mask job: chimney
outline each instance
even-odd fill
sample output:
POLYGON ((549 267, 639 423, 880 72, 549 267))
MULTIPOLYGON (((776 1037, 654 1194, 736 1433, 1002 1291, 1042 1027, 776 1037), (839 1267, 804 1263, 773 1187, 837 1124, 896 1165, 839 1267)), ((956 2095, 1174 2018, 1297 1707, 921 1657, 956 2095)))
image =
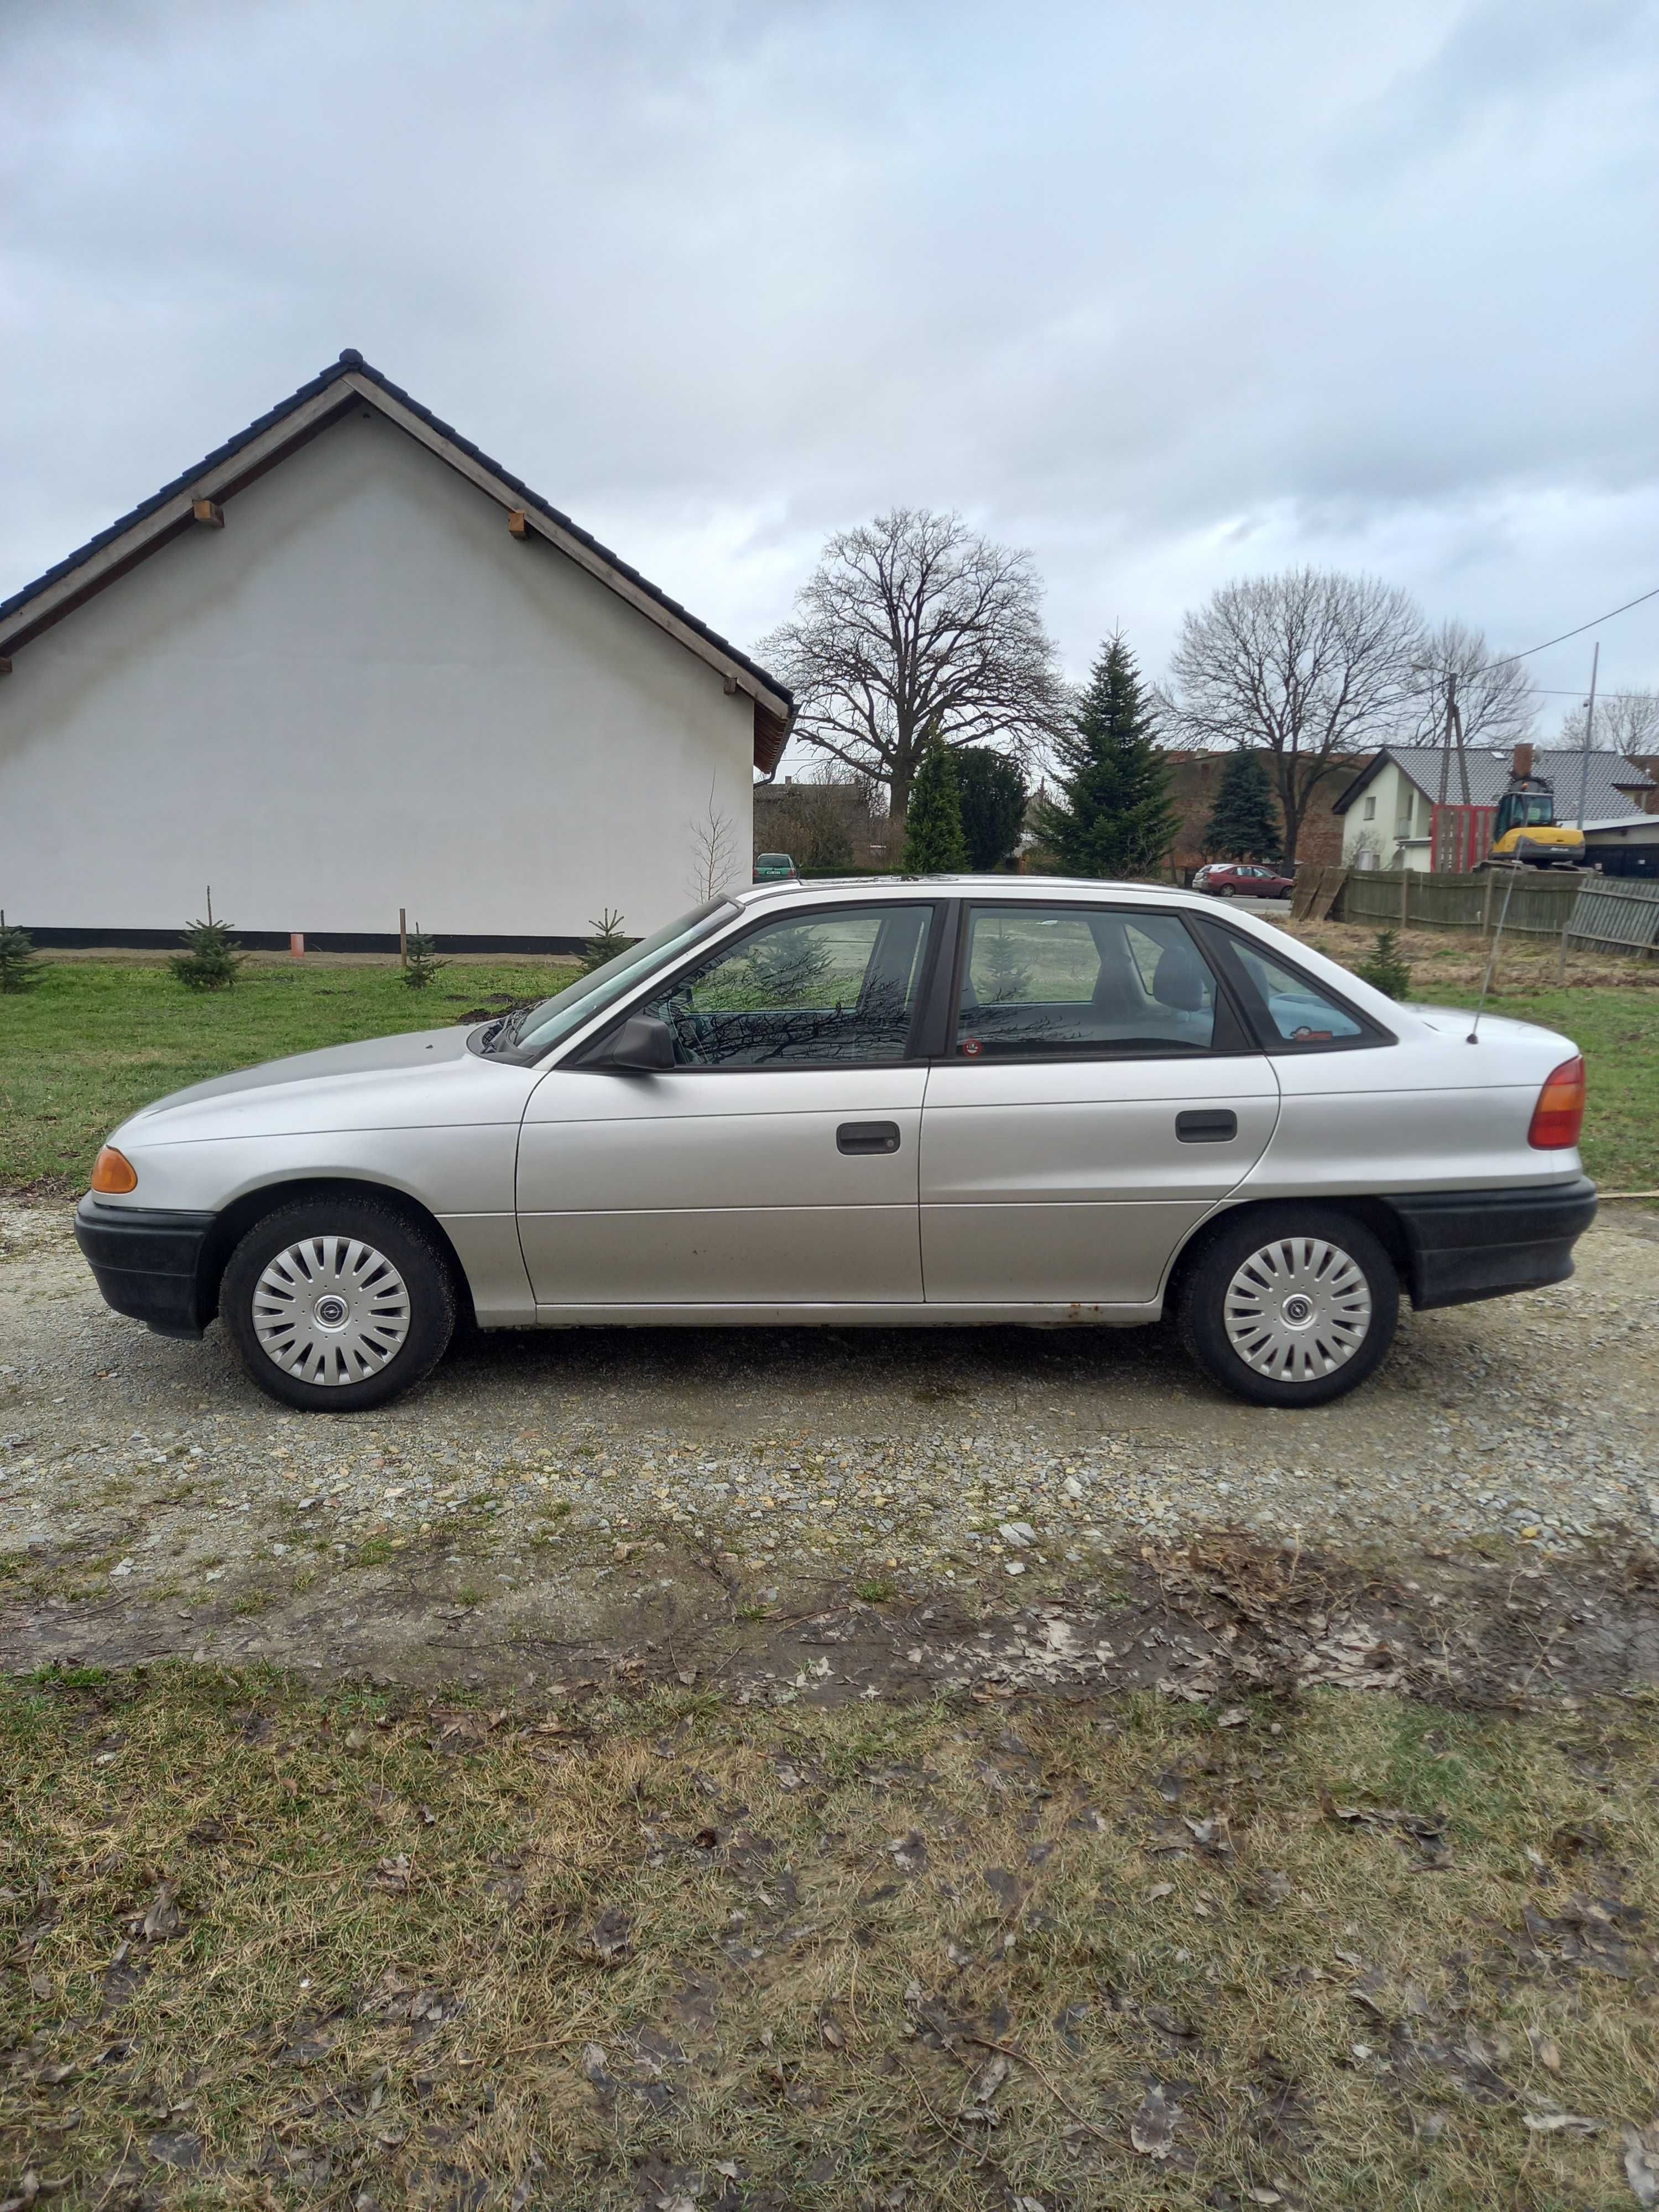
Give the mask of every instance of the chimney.
POLYGON ((1531 743, 1524 742, 1514 745, 1512 762, 1512 774, 1515 778, 1523 780, 1531 778, 1534 769, 1534 747, 1531 743))

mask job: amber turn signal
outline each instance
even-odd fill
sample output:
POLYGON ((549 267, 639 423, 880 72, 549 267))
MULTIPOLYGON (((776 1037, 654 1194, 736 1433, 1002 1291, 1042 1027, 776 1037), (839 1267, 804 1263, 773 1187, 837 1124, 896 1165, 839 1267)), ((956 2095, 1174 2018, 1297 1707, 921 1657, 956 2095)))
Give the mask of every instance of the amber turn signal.
POLYGON ((136 1170, 124 1154, 113 1147, 106 1146, 99 1152, 91 1180, 91 1188, 94 1193, 119 1194, 130 1193, 135 1189, 138 1180, 136 1170))
POLYGON ((1576 1056, 1558 1066, 1547 1078, 1537 1100, 1528 1133, 1528 1144, 1535 1149, 1572 1148, 1578 1144, 1585 1108, 1587 1073, 1582 1057, 1576 1056))

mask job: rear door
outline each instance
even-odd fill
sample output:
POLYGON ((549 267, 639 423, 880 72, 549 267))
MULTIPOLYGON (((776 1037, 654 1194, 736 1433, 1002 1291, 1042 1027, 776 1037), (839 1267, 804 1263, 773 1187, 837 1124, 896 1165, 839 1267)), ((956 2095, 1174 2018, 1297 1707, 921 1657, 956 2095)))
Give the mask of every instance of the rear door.
POLYGON ((1092 902, 1024 902, 972 906, 965 915, 954 1017, 944 1057, 930 1074, 922 1125, 921 1194, 925 1297, 933 1303, 1138 1304, 1156 1298, 1170 1257, 1188 1232, 1247 1175, 1271 1139, 1280 1097, 1271 1060, 1249 1040, 1234 1002, 1176 913, 1092 902))

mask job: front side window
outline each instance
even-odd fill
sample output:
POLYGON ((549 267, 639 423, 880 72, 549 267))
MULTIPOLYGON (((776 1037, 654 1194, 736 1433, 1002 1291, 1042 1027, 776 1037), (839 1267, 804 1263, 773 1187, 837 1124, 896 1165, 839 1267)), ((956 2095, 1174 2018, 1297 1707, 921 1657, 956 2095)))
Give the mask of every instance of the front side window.
POLYGON ((502 1018, 482 1034, 481 1048, 487 1056, 509 1059, 528 1066, 649 975, 653 969, 671 964, 702 938, 720 932, 736 917, 739 908, 722 896, 710 901, 588 971, 553 997, 502 1018))
POLYGON ((684 1067, 731 1068, 898 1061, 905 1058, 933 909, 925 904, 836 909, 778 918, 676 980, 662 994, 639 1010, 666 1021, 674 1036, 677 1064, 684 1067))
POLYGON ((1249 985, 1265 1011, 1270 1035, 1286 1045, 1313 1046, 1348 1043, 1369 1039, 1372 1035, 1367 1025, 1307 977, 1253 945, 1233 938, 1231 947, 1249 985))
POLYGON ((1202 1052, 1231 1040, 1218 1034, 1216 980, 1182 925, 1172 916, 1024 905, 974 909, 969 919, 966 964, 959 995, 953 1050, 957 1058, 1202 1052))

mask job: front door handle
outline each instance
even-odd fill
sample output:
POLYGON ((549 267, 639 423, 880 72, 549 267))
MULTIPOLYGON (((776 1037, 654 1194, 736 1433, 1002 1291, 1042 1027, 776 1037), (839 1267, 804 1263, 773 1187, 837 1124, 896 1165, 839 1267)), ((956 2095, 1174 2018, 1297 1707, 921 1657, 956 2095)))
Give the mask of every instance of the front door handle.
POLYGON ((901 1134, 898 1124, 890 1121, 844 1122, 836 1130, 837 1148, 842 1154, 892 1154, 900 1148, 901 1134))
POLYGON ((1236 1113, 1228 1109, 1181 1111, 1176 1116, 1176 1132, 1178 1140, 1186 1143, 1212 1143, 1230 1141, 1237 1136, 1237 1118, 1236 1113))

